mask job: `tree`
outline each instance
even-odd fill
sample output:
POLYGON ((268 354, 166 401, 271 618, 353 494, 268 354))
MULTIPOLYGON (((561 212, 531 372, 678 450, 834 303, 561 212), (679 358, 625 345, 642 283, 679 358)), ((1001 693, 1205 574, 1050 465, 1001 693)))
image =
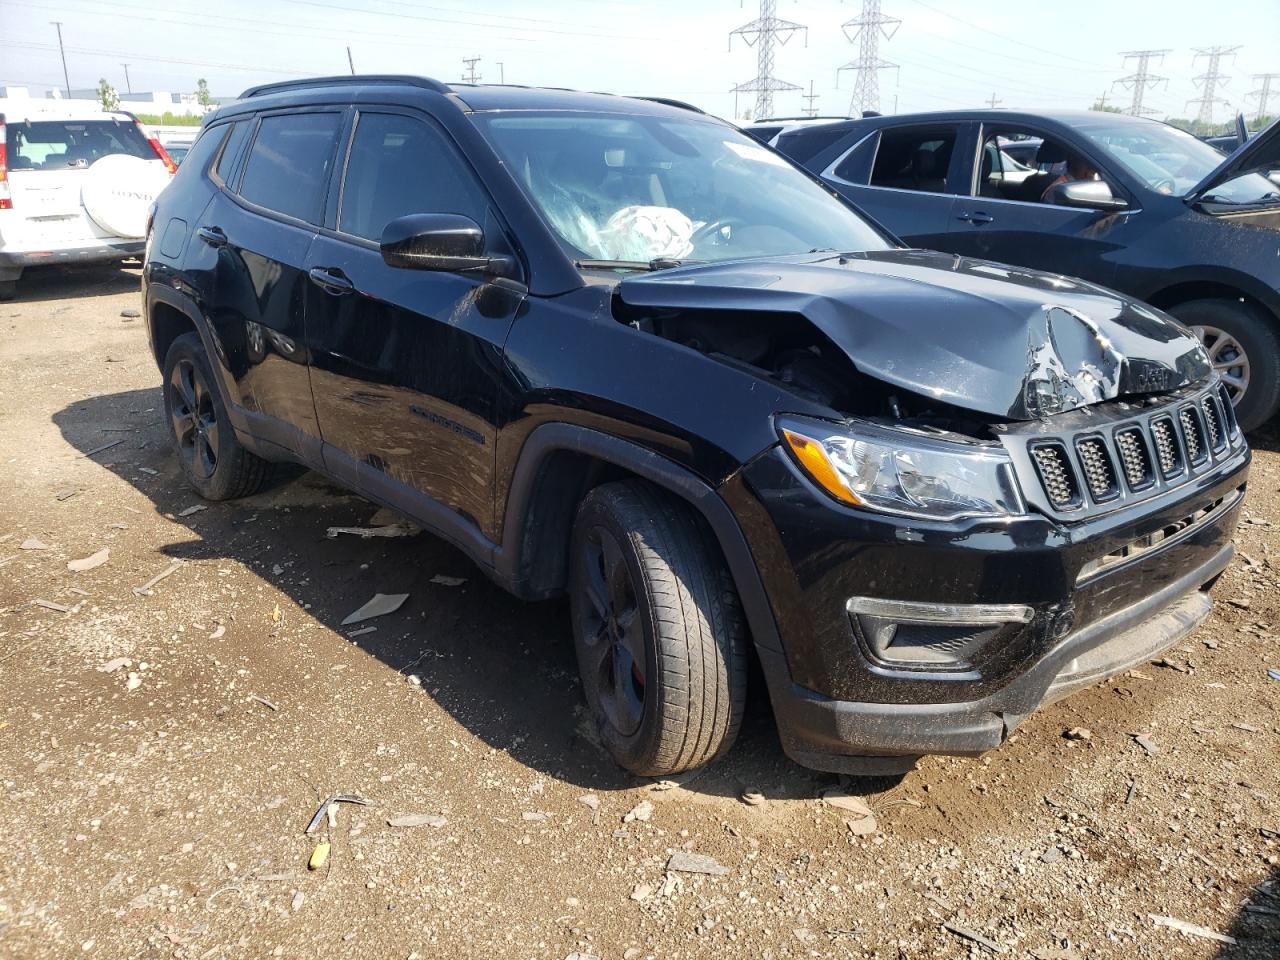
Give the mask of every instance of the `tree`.
POLYGON ((207 108, 212 106, 212 98, 210 94, 207 80, 201 77, 197 82, 197 87, 196 98, 200 106, 207 108))
POLYGON ((1123 112, 1121 108, 1109 104, 1105 104, 1099 99, 1094 102, 1090 109, 1092 111, 1119 114, 1123 112))
POLYGON ((108 111, 118 110, 120 105, 119 97, 116 90, 105 78, 101 78, 99 82, 97 93, 99 101, 103 110, 108 111))

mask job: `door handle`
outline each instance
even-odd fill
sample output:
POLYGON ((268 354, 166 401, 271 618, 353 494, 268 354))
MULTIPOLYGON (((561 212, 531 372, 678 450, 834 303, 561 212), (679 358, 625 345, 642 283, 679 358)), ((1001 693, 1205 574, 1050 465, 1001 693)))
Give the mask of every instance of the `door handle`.
POLYGON ((219 247, 224 246, 227 242, 227 237, 224 231, 220 227, 214 226, 203 226, 197 229, 198 236, 209 245, 215 247, 219 247))
POLYGON ((328 268, 314 267, 309 270, 308 275, 311 281, 332 295, 341 295, 353 292, 355 287, 352 281, 343 274, 341 270, 328 268))
POLYGON ((995 218, 985 213, 979 212, 975 212, 971 214, 967 212, 962 212, 958 215, 957 219, 977 225, 987 224, 993 222, 995 218))

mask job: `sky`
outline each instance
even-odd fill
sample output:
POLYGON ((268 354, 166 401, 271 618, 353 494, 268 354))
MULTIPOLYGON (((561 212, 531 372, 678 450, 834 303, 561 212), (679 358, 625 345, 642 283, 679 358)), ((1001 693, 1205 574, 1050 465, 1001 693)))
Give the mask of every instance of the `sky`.
MULTIPOLYGON (((347 45, 359 72, 426 74, 448 82, 462 79, 465 57, 481 57, 476 69, 483 80, 679 98, 726 118, 753 109, 755 95, 729 93, 731 86, 756 77, 756 51, 729 32, 759 15, 759 0, 486 0, 217 0, 0 0, 0 85, 63 86, 54 20, 61 20, 72 88, 95 87, 101 76, 125 91, 124 62, 134 91, 193 92, 198 77, 207 78, 214 96, 233 96, 253 84, 302 76, 347 73, 347 45)), ((1229 80, 1219 93, 1232 104, 1215 108, 1214 120, 1226 121, 1240 108, 1252 117, 1258 102, 1245 96, 1260 85, 1250 75, 1280 71, 1280 0, 1219 0, 1211 6, 1188 0, 1074 0, 1070 3, 976 3, 971 0, 882 0, 883 14, 902 20, 892 37, 881 42, 880 56, 900 66, 880 73, 881 110, 902 112, 982 106, 993 97, 1003 107, 1088 107, 1105 92, 1111 105, 1126 106, 1133 94, 1113 82, 1131 72, 1120 52, 1145 48, 1169 49, 1153 71, 1169 79, 1145 95, 1158 116, 1195 116, 1186 101, 1201 95, 1193 80, 1206 66, 1193 47, 1240 45, 1235 57, 1222 61, 1229 80)), ((842 24, 860 15, 861 0, 777 0, 777 17, 807 26, 777 49, 774 76, 814 91, 819 114, 843 115, 849 108, 855 75, 837 69, 858 57, 858 48, 842 34, 842 24)), ((806 105, 798 91, 775 95, 774 115, 799 115, 806 105)), ((1275 79, 1271 113, 1280 111, 1280 78, 1275 79)))

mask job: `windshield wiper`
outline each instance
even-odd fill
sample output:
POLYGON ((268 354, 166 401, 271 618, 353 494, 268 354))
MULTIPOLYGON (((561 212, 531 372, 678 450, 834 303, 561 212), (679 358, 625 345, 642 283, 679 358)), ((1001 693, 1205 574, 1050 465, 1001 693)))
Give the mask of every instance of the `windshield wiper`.
POLYGON ((691 264, 704 263, 705 261, 664 258, 656 258, 649 261, 612 260, 604 259, 581 259, 574 262, 578 268, 615 269, 626 269, 649 272, 668 269, 691 264))

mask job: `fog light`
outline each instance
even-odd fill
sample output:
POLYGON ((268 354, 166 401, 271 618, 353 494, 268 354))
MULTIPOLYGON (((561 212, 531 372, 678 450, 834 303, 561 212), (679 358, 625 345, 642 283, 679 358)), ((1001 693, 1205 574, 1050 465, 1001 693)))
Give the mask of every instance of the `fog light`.
POLYGON ((1011 604, 937 604, 855 597, 848 601, 847 608, 855 631, 870 656, 888 666, 920 670, 924 669, 957 671, 970 669, 972 657, 1007 627, 1026 625, 1035 613, 1030 606, 1011 604))

